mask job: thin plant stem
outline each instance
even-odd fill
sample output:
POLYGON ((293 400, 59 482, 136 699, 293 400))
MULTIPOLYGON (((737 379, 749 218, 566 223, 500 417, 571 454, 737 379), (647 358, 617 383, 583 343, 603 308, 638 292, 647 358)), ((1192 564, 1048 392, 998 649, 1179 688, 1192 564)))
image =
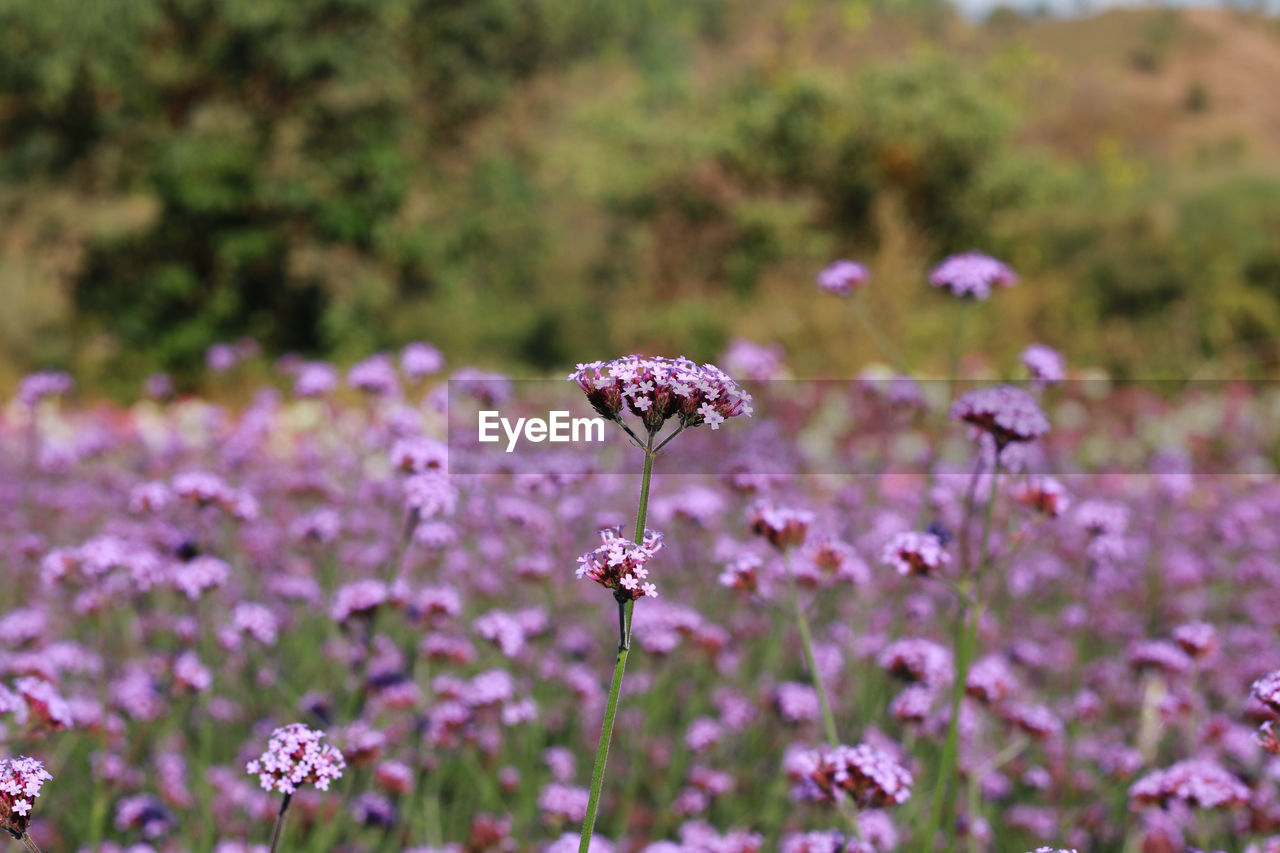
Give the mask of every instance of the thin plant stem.
POLYGON ((964 594, 960 597, 961 609, 957 624, 955 642, 956 650, 954 687, 951 704, 951 713, 935 786, 933 806, 920 849, 925 852, 934 849, 937 833, 950 820, 947 833, 951 850, 955 831, 954 804, 958 783, 954 778, 958 757, 959 715, 968 674, 976 646, 982 610, 982 578, 986 562, 999 472, 999 449, 997 449, 996 462, 993 469, 980 542, 979 558, 975 567, 971 564, 968 545, 968 531, 973 510, 974 494, 982 468, 981 463, 975 467, 967 493, 965 515, 961 532, 962 568, 964 575, 958 587, 964 594))
POLYGON ((788 551, 784 558, 790 591, 798 627, 801 635, 806 661, 814 687, 818 695, 826 737, 830 746, 834 749, 840 745, 834 717, 826 691, 816 664, 810 627, 799 597, 798 587, 791 566, 791 557, 788 551))
POLYGON ((869 315, 862 303, 860 296, 855 293, 849 301, 854 313, 855 317, 863 328, 867 331, 884 357, 889 361, 897 373, 904 376, 911 375, 905 360, 898 349, 892 344, 882 330, 869 315))
MULTIPOLYGON (((791 565, 791 553, 788 549, 783 556, 793 605, 799 630, 801 635, 806 661, 814 687, 819 699, 825 734, 829 744, 833 750, 838 748, 840 744, 836 725, 829 698, 816 663, 813 647, 811 631, 805 611, 801 603, 798 588, 791 565)), ((848 824, 854 838, 861 841, 860 827, 855 813, 849 812, 845 801, 840 802, 840 812, 848 824)))
POLYGON ((270 853, 277 853, 283 830, 286 821, 287 811, 291 801, 292 793, 286 793, 283 798, 275 823, 272 836, 272 840, 270 848, 270 853))
MULTIPOLYGON (((622 682, 630 646, 630 638, 634 600, 619 601, 619 632, 620 638, 610 690, 594 765, 587 809, 582 828, 579 853, 588 853, 595 825, 609 748, 615 720, 622 682)), ((645 457, 634 539, 636 544, 643 543, 653 462, 655 454, 652 435, 644 447, 645 457)))

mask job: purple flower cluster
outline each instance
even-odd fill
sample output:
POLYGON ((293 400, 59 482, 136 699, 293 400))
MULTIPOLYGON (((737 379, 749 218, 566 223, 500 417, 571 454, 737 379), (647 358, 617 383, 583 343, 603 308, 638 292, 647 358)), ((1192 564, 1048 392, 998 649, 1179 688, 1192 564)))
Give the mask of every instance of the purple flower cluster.
POLYGON ((837 260, 820 271, 816 279, 816 283, 820 290, 839 296, 846 297, 866 284, 870 278, 867 268, 862 264, 848 260, 837 260))
POLYGON ((936 266, 929 275, 930 285, 945 290, 958 297, 970 297, 979 301, 987 299, 994 286, 1008 287, 1017 283, 1017 276, 1009 266, 987 255, 977 252, 967 252, 948 257, 936 266))
POLYGON ((258 776, 261 789, 291 795, 301 786, 310 784, 322 791, 328 790, 331 783, 342 777, 346 764, 343 754, 330 744, 323 743, 324 733, 311 729, 299 722, 275 729, 269 740, 267 748, 260 757, 247 763, 245 772, 258 776))
POLYGON ((31 810, 45 783, 53 778, 40 761, 26 756, 13 759, 0 759, 0 826, 19 833, 25 832, 29 824, 31 810))
POLYGON ((798 763, 795 794, 799 799, 835 803, 847 798, 863 808, 880 808, 902 804, 910 799, 914 777, 894 756, 876 747, 863 743, 853 747, 842 745, 833 748, 821 748, 804 755, 798 763))
POLYGON ((1013 386, 996 386, 967 392, 952 404, 950 415, 953 419, 969 424, 992 437, 998 448, 1017 442, 1027 442, 1037 439, 1049 431, 1050 423, 1033 396, 1024 390, 1013 386))
POLYGON ((1144 776, 1132 785, 1129 791, 1130 802, 1137 804, 1166 806, 1175 800, 1196 808, 1216 809, 1242 805, 1249 800, 1250 790, 1226 769, 1213 762, 1193 759, 1179 762, 1165 769, 1154 771, 1144 776))
POLYGON ((950 564, 950 555, 945 549, 939 537, 934 533, 914 531, 905 531, 896 534, 886 542, 881 551, 881 562, 901 575, 928 575, 950 564))
POLYGON ((662 547, 662 535, 647 529, 640 544, 621 537, 621 527, 601 529, 602 544, 578 558, 577 578, 587 578, 615 591, 615 595, 633 600, 643 597, 657 597, 658 593, 655 584, 646 580, 650 574, 647 565, 662 547))
POLYGON ((710 364, 699 365, 685 358, 674 359, 633 355, 606 362, 581 363, 568 378, 580 387, 595 410, 606 418, 620 422, 624 410, 637 417, 650 435, 656 434, 670 418, 676 418, 682 428, 706 424, 716 429, 729 418, 752 415, 752 397, 724 372, 710 364))

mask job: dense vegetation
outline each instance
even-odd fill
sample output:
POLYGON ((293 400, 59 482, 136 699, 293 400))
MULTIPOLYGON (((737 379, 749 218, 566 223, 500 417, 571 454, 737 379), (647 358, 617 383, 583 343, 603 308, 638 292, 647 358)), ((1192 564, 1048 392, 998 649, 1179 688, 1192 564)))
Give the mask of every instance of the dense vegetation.
POLYGON ((10 309, 0 323, 7 382, 36 364, 62 364, 118 393, 158 366, 189 376, 211 342, 252 334, 272 353, 293 350, 345 359, 424 336, 469 360, 533 370, 640 347, 712 357, 732 335, 782 339, 800 372, 844 372, 875 354, 804 294, 817 268, 839 254, 867 259, 878 282, 872 308, 921 366, 942 367, 934 342, 947 309, 919 283, 929 264, 945 253, 976 246, 1008 259, 1029 284, 1008 301, 1013 321, 1089 363, 1136 376, 1272 370, 1280 320, 1280 145, 1241 129, 1214 69, 1248 60, 1237 36, 1280 51, 1271 21, 1153 10, 1079 22, 1028 20, 1003 12, 976 26, 929 2, 794 2, 534 0, 339 0, 302 4, 248 0, 125 0, 86 8, 75 0, 15 0, 0 8, 1 295, 10 309))

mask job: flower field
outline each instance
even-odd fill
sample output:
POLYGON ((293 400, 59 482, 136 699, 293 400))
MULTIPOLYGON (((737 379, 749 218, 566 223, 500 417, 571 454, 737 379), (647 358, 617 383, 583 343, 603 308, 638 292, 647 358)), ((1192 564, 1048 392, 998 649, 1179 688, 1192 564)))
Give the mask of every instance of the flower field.
MULTIPOLYGON (((350 368, 284 359, 244 406, 174 394, 161 376, 129 407, 80 404, 63 374, 28 376, 0 419, 0 821, 18 845, 48 851, 556 851, 707 853, 882 851, 1280 851, 1280 744, 1270 730, 1280 710, 1280 485, 1275 476, 1280 397, 1267 385, 1112 383, 1076 376, 1056 351, 1030 346, 1014 374, 992 382, 977 343, 957 335, 961 381, 870 377, 799 383, 776 348, 735 341, 716 367, 639 356, 577 366, 566 389, 605 420, 628 473, 595 468, 589 457, 573 470, 459 471, 450 456, 449 409, 505 378, 457 367, 425 343, 350 368), (678 462, 680 447, 698 447, 697 462, 678 462)), ((972 301, 1014 281, 1007 267, 959 258, 932 283, 972 301)), ((856 304, 865 270, 825 271, 817 298, 856 304)), ((234 375, 244 346, 210 353, 211 388, 234 375)))

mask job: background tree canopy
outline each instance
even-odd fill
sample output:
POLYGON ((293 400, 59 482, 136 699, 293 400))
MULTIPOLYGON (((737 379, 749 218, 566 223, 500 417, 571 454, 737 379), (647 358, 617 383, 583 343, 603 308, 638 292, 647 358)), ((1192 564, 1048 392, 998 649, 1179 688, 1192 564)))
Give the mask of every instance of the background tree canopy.
POLYGON ((946 354, 934 350, 948 307, 922 284, 928 266, 946 253, 976 246, 1009 260, 1024 277, 997 317, 976 320, 1000 354, 999 323, 1018 323, 1084 361, 1126 375, 1273 374, 1280 351, 1280 102, 1280 27, 1265 15, 1201 9, 1124 11, 1079 21, 1032 18, 1001 10, 979 25, 930 0, 791 0, 756 4, 717 0, 332 0, 302 4, 267 0, 12 0, 0 8, 0 287, 4 384, 39 364, 69 366, 105 392, 131 391, 151 369, 192 377, 210 343, 251 334, 271 353, 290 351, 346 359, 422 337, 488 366, 534 371, 639 348, 712 358, 732 335, 783 341, 798 371, 846 373, 875 354, 811 291, 813 272, 837 255, 867 259, 876 278, 871 309, 922 366, 941 367, 946 354))

